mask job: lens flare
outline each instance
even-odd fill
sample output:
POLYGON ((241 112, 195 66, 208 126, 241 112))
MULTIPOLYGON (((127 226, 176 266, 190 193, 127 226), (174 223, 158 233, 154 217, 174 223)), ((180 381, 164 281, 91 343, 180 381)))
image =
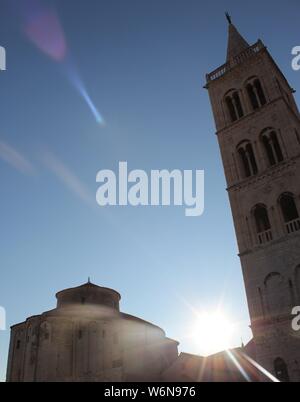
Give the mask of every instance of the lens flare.
POLYGON ((80 95, 87 105, 99 125, 105 125, 104 120, 93 102, 84 84, 76 70, 74 63, 70 63, 70 53, 64 31, 58 15, 54 9, 41 0, 10 0, 10 4, 16 11, 19 15, 21 20, 22 31, 29 41, 42 52, 51 59, 56 62, 59 67, 72 85, 80 95))
POLYGON ((251 358, 245 354, 243 352, 242 356, 247 360, 257 369, 271 381, 274 382, 280 382, 279 380, 268 371, 265 369, 255 361, 251 358))
POLYGON ((36 8, 32 14, 28 14, 23 27, 24 32, 30 41, 41 51, 54 60, 60 62, 64 60, 67 52, 67 46, 64 32, 58 17, 54 10, 44 7, 40 7, 38 3, 34 2, 36 8))
POLYGON ((192 330, 192 338, 197 345, 200 352, 205 356, 206 356, 225 350, 229 348, 232 342, 232 338, 234 330, 234 327, 224 313, 219 311, 209 313, 207 312, 197 313, 197 317, 194 326, 192 330))
POLYGON ((105 122, 102 116, 96 107, 86 89, 74 65, 73 63, 73 65, 69 62, 65 67, 65 73, 68 79, 71 84, 77 91, 84 100, 92 113, 98 124, 104 126, 105 122))
POLYGON ((230 350, 227 350, 226 352, 233 363, 236 367, 247 382, 251 382, 251 379, 242 366, 234 355, 230 350))

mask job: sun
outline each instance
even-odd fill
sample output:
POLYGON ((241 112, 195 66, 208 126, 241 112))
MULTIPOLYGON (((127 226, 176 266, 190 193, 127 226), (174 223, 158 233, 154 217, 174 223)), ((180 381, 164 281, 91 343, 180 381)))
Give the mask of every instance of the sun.
POLYGON ((191 332, 191 337, 197 349, 204 357, 231 348, 234 331, 234 326, 224 312, 215 311, 217 312, 205 312, 197 314, 196 320, 191 332))

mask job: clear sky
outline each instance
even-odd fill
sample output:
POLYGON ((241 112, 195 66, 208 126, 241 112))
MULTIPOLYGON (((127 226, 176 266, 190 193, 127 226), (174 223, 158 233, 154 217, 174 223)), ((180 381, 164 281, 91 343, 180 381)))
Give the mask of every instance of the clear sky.
MULTIPOLYGON (((85 283, 89 275, 94 283, 116 289, 122 294, 122 310, 150 321, 164 328, 169 336, 179 340, 181 351, 201 353, 202 347, 188 337, 195 318, 190 307, 212 311, 220 304, 232 322, 237 323, 231 346, 237 346, 250 338, 248 311, 224 176, 207 92, 203 88, 206 74, 225 62, 227 41, 227 24, 223 12, 228 10, 240 31, 251 44, 261 37, 295 89, 299 88, 300 74, 291 69, 291 48, 300 44, 299 25, 300 6, 298 0, 242 2, 238 1, 160 0, 54 0, 42 3, 54 6, 64 32, 59 32, 58 20, 50 18, 50 22, 57 31, 56 48, 50 42, 51 58, 43 52, 47 38, 36 38, 37 28, 29 33, 23 28, 35 15, 42 2, 0 0, 0 44, 7 50, 7 71, 0 73, 0 175, 1 191, 0 214, 1 229, 0 236, 0 306, 6 307, 8 326, 55 307, 55 291, 85 283), (116 208, 101 209, 96 203, 96 172, 101 169, 117 169, 118 161, 128 161, 129 169, 204 169, 206 175, 205 214, 199 218, 186 218, 183 209, 178 207, 116 208), (76 89, 68 80, 72 67, 67 67, 64 74, 61 57, 65 50, 76 67, 89 94, 105 120, 106 126, 100 126, 76 89), (27 7, 20 9, 19 3, 27 7)), ((9 331, 0 332, 0 380, 5 378, 9 331)))

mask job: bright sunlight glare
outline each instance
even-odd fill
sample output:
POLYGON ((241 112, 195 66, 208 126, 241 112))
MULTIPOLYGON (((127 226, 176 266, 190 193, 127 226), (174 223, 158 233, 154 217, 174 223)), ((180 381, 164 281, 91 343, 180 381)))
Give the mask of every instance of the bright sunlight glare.
POLYGON ((234 333, 234 326, 223 312, 211 312, 213 313, 204 312, 197 314, 196 321, 192 329, 191 338, 201 355, 206 356, 229 349, 232 345, 232 340, 234 333))

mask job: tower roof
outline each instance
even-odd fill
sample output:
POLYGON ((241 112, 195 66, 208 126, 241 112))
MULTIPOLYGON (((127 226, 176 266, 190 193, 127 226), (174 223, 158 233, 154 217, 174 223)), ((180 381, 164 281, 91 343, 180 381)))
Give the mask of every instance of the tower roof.
POLYGON ((227 19, 229 23, 228 30, 228 39, 227 58, 227 62, 228 62, 233 58, 249 47, 249 46, 248 42, 244 39, 235 26, 232 22, 230 17, 229 14, 226 14, 227 19))

